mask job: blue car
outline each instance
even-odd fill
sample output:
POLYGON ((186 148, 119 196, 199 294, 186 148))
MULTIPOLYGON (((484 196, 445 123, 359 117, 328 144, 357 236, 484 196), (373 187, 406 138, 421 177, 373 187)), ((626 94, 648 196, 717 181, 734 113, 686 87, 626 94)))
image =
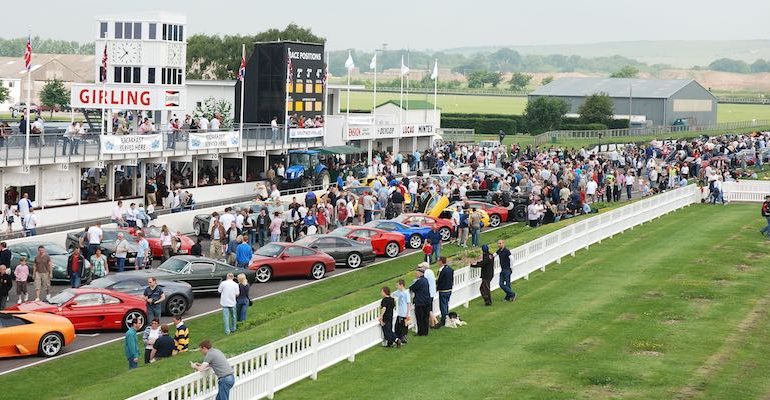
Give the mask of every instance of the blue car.
POLYGON ((408 246, 413 249, 417 249, 421 248, 426 237, 431 230, 431 227, 417 226, 411 226, 398 222, 390 220, 376 220, 365 224, 365 226, 380 229, 387 231, 400 233, 404 235, 408 246))

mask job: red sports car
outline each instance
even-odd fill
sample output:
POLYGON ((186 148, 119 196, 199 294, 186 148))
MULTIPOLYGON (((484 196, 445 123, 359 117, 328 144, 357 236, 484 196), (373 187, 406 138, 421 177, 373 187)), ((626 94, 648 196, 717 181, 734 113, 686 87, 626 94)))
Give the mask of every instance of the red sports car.
POLYGON ((305 277, 309 276, 317 280, 323 278, 327 272, 335 271, 335 260, 329 255, 320 251, 296 244, 280 242, 273 242, 259 248, 255 253, 250 262, 249 269, 256 271, 256 281, 262 283, 267 282, 275 277, 305 277))
MULTIPOLYGON (((457 203, 463 207, 466 203, 470 208, 476 207, 483 210, 488 214, 489 218, 489 222, 491 227, 497 227, 503 222, 509 221, 509 211, 507 208, 489 203, 477 201, 468 201, 457 203)), ((512 213, 510 217, 513 217, 512 213)))
MULTIPOLYGON (((161 228, 156 226, 150 226, 141 228, 150 247, 153 259, 163 259, 163 251, 160 238, 161 228)), ((184 235, 179 235, 175 236, 180 240, 180 246, 176 253, 179 255, 185 255, 190 254, 191 247, 194 245, 194 241, 190 238, 184 235)), ((127 231, 133 236, 136 236, 137 230, 131 228, 127 231)))
POLYGON ((423 226, 433 228, 436 224, 439 228, 439 233, 443 241, 447 241, 450 240, 455 229, 454 225, 451 220, 439 218, 435 218, 425 214, 419 213, 404 213, 393 219, 395 220, 409 226, 423 226))
POLYGON ((59 315, 65 317, 71 321, 77 331, 102 330, 125 330, 138 319, 145 327, 147 317, 145 301, 139 297, 111 290, 92 288, 80 288, 78 289, 67 289, 52 297, 50 302, 42 301, 32 301, 9 307, 10 310, 21 310, 27 312, 41 312, 59 315))
POLYGON ((345 237, 362 242, 369 242, 376 255, 380 256, 384 255, 393 258, 400 254, 405 248, 405 238, 403 234, 396 232, 390 232, 375 228, 360 226, 349 226, 338 228, 329 233, 333 235, 345 237))

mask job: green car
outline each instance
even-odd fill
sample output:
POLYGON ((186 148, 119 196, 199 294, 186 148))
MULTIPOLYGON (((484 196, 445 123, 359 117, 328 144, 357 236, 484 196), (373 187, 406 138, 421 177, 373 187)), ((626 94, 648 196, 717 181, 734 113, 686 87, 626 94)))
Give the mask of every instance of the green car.
POLYGON ((236 276, 241 273, 245 274, 249 283, 254 283, 256 274, 253 270, 237 268, 218 260, 202 257, 188 255, 172 256, 158 267, 145 271, 131 271, 118 273, 120 277, 126 277, 143 278, 154 277, 159 280, 163 280, 189 283, 194 293, 204 293, 217 292, 220 282, 226 278, 228 272, 236 276))
POLYGON ((35 278, 33 273, 35 256, 37 255, 39 246, 44 246, 47 253, 50 257, 53 263, 53 271, 52 282, 57 283, 69 283, 67 276, 67 260, 69 256, 69 252, 62 246, 49 242, 33 242, 28 242, 10 245, 8 248, 11 252, 11 263, 10 268, 12 273, 15 268, 19 263, 20 257, 27 257, 27 263, 30 271, 29 280, 31 281, 35 278))

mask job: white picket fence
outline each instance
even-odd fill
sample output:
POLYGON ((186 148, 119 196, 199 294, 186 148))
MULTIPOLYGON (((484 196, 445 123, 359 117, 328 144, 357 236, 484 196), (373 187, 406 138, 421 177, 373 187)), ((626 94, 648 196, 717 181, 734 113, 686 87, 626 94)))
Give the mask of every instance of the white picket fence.
MULTIPOLYGON (((357 354, 382 343, 381 329, 377 320, 379 300, 323 323, 229 359, 235 370, 236 382, 230 397, 236 400, 271 398, 275 392, 305 378, 315 379, 320 371, 346 359, 352 362, 357 354)), ((528 277, 539 268, 543 272, 549 263, 560 263, 562 258, 617 234, 670 212, 700 201, 700 191, 694 184, 686 187, 645 199, 583 220, 558 230, 511 250, 513 262, 512 281, 528 277)), ((130 400, 192 400, 213 399, 216 395, 216 378, 211 374, 196 372, 130 398, 130 400)), ((455 271, 450 307, 467 306, 470 301, 480 296, 478 288, 480 283, 479 270, 466 267, 455 271)), ((492 284, 493 289, 498 288, 498 270, 492 284)), ((438 309, 437 300, 434 309, 438 309)))
POLYGON ((752 180, 744 180, 737 182, 723 182, 723 192, 725 200, 729 202, 764 202, 765 196, 770 195, 770 181, 752 180))

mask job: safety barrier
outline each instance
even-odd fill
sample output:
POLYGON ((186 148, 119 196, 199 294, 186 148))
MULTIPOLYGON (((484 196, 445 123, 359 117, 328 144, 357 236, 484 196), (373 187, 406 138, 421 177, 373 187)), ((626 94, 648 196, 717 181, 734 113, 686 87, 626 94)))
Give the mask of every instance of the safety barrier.
MULTIPOLYGON (((229 359, 234 368, 236 380, 231 397, 241 399, 272 398, 275 392, 305 378, 316 379, 318 372, 343 360, 354 361, 357 354, 381 343, 381 328, 377 320, 379 305, 376 301, 310 328, 229 359)), ((538 270, 545 271, 546 266, 576 252, 633 227, 699 201, 701 192, 694 184, 636 202, 577 222, 511 250, 513 271, 512 280, 528 279, 530 274, 538 270)), ((130 400, 186 400, 213 399, 216 395, 216 378, 208 373, 196 372, 130 398, 130 400)), ((466 267, 455 271, 453 292, 450 301, 450 307, 467 306, 470 301, 478 297, 479 270, 466 267)), ((498 288, 497 279, 492 279, 492 289, 498 288)))
POLYGON ((744 180, 737 182, 724 182, 722 187, 724 199, 729 202, 763 202, 766 196, 770 195, 770 181, 750 180, 744 180))

